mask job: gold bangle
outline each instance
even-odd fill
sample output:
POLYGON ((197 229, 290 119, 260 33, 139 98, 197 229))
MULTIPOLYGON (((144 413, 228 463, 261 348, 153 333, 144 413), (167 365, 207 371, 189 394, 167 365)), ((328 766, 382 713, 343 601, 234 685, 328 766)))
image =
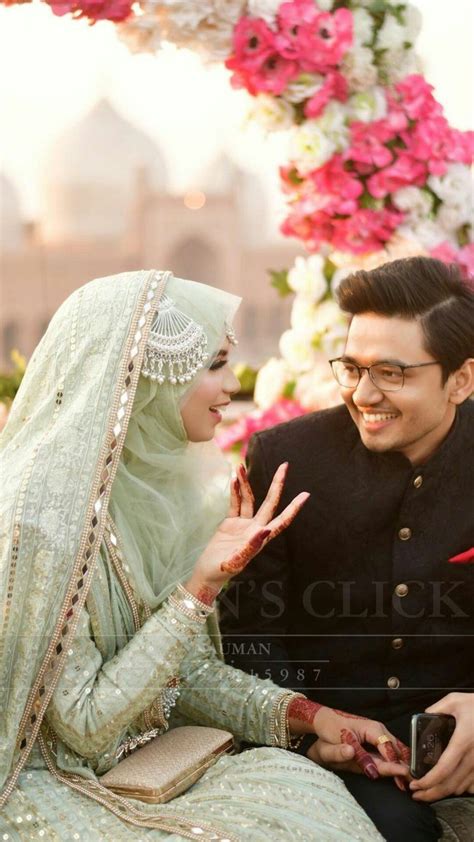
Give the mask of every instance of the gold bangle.
POLYGON ((291 691, 286 691, 276 699, 272 712, 272 720, 270 728, 271 737, 273 746, 286 749, 290 747, 292 738, 289 728, 289 719, 288 710, 291 703, 295 698, 306 698, 301 694, 295 693, 291 691))

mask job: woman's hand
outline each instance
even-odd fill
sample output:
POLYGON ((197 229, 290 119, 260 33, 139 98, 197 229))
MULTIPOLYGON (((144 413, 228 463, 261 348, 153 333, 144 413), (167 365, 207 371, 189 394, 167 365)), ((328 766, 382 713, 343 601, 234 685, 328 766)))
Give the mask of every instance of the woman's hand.
POLYGON ((283 531, 293 520, 308 498, 310 493, 303 492, 296 496, 280 515, 273 517, 281 497, 289 463, 283 463, 276 471, 266 497, 258 511, 254 515, 254 499, 244 464, 239 466, 236 478, 232 481, 230 509, 227 517, 220 525, 217 531, 198 560, 190 580, 185 585, 186 589, 203 601, 210 604, 228 580, 242 571, 256 554, 271 540, 283 531))
POLYGON ((406 790, 405 780, 408 774, 409 748, 391 734, 382 723, 350 714, 320 705, 305 698, 297 697, 289 706, 290 730, 294 733, 315 733, 320 738, 312 748, 311 758, 325 765, 334 765, 341 768, 340 764, 350 762, 344 768, 364 772, 369 778, 376 779, 382 774, 395 776, 395 781, 400 789, 406 790), (371 753, 364 745, 372 746, 377 750, 371 753), (347 747, 353 749, 349 754, 347 747))

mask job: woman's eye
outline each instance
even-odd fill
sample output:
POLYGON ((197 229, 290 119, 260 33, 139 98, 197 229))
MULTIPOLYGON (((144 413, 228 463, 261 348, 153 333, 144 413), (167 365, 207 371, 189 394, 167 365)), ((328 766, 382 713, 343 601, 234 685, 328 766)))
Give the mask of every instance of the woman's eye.
POLYGON ((219 360, 215 362, 210 366, 210 370, 213 371, 217 370, 223 367, 227 364, 227 360, 219 360))

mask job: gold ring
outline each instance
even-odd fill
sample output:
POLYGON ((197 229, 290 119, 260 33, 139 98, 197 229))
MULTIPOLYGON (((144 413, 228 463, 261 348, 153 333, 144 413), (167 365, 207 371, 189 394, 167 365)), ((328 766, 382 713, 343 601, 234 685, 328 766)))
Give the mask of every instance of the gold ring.
POLYGON ((377 745, 381 745, 388 742, 392 742, 391 738, 387 735, 381 735, 376 741, 377 745))

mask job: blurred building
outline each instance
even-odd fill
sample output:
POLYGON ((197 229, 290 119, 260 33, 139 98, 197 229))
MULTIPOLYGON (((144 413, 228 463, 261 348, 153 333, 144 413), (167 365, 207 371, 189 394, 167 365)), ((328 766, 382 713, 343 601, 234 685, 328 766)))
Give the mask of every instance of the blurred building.
POLYGON ((0 179, 0 367, 8 368, 11 348, 16 348, 29 357, 57 307, 75 289, 90 279, 136 268, 168 268, 179 276, 216 285, 244 297, 238 318, 239 358, 258 363, 276 351, 279 334, 288 326, 288 302, 283 302, 269 284, 268 269, 289 267, 298 251, 297 244, 267 242, 265 195, 255 176, 241 171, 224 154, 205 170, 185 196, 168 193, 165 161, 156 143, 118 114, 106 100, 102 100, 54 145, 44 168, 40 218, 33 223, 24 224, 15 187, 5 175, 0 179))

